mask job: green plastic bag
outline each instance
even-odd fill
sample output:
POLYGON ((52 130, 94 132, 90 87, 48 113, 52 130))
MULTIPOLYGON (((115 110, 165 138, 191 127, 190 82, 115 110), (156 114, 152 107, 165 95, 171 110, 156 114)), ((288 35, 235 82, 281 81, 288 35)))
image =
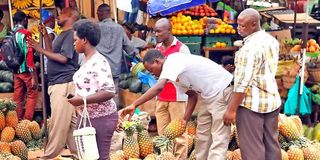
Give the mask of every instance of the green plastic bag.
POLYGON ((299 91, 300 79, 297 75, 295 83, 289 91, 287 101, 285 102, 284 109, 284 113, 287 115, 297 115, 295 114, 306 115, 311 114, 312 110, 311 100, 312 96, 312 94, 308 88, 304 86, 303 87, 303 91, 302 95, 299 95, 299 91), (297 108, 299 104, 299 113, 297 113, 297 108), (298 105, 298 98, 300 98, 300 102, 298 105))

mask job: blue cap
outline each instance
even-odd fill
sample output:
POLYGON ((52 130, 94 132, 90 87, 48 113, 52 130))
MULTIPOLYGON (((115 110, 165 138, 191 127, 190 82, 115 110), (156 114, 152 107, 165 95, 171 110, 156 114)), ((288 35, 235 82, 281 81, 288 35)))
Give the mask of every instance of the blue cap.
POLYGON ((53 16, 52 13, 51 14, 48 10, 42 9, 42 13, 41 11, 42 15, 42 22, 44 23, 53 16))

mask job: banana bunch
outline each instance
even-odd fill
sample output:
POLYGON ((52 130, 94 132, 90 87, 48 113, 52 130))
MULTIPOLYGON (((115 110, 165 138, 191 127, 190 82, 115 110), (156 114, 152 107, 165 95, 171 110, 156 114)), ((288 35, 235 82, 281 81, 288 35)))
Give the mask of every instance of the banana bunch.
MULTIPOLYGON (((28 9, 24 9, 20 11, 24 12, 26 15, 29 15, 30 11, 28 9)), ((11 12, 13 16, 17 11, 17 9, 12 9, 11 12)))
MULTIPOLYGON (((44 6, 45 6, 49 7, 54 5, 54 0, 43 0, 42 2, 44 6)), ((40 0, 33 0, 32 2, 33 6, 38 7, 40 7, 40 0)))
POLYGON ((40 37, 40 33, 38 27, 38 25, 35 25, 32 27, 31 28, 32 39, 33 39, 38 42, 39 42, 40 37))
POLYGON ((57 20, 55 23, 55 25, 54 32, 58 34, 59 36, 62 31, 61 27, 57 24, 57 20))
POLYGON ((28 15, 33 18, 40 19, 40 12, 37 10, 30 10, 29 14, 28 15))
POLYGON ((27 8, 32 4, 32 0, 13 0, 12 3, 14 7, 14 8, 19 9, 23 9, 27 8))

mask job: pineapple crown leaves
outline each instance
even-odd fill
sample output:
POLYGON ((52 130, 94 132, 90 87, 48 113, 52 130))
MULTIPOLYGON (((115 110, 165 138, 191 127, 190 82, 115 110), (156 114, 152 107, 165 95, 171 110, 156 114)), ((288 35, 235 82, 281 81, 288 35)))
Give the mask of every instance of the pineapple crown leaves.
POLYGON ((125 133, 128 135, 126 136, 132 136, 134 133, 136 129, 135 125, 136 127, 136 122, 132 121, 124 121, 122 125, 123 128, 125 133))
POLYGON ((141 132, 145 130, 145 129, 141 122, 136 122, 136 125, 135 125, 137 132, 141 132))
POLYGON ((160 148, 162 150, 164 150, 168 151, 173 149, 173 144, 174 146, 173 140, 171 140, 165 136, 161 135, 162 136, 157 136, 153 138, 153 142, 155 147, 160 148))

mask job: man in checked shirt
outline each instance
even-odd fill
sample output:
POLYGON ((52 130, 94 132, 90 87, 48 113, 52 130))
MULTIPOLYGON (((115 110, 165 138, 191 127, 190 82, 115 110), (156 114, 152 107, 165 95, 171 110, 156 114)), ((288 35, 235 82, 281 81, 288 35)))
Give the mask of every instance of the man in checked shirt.
POLYGON ((244 39, 244 44, 240 50, 236 53, 235 58, 234 89, 228 108, 224 115, 224 122, 226 126, 236 121, 240 144, 242 160, 281 160, 281 153, 278 138, 278 117, 281 100, 279 95, 275 78, 278 60, 279 46, 277 40, 260 28, 260 14, 255 10, 250 8, 241 12, 237 19, 238 25, 238 32, 244 39))

